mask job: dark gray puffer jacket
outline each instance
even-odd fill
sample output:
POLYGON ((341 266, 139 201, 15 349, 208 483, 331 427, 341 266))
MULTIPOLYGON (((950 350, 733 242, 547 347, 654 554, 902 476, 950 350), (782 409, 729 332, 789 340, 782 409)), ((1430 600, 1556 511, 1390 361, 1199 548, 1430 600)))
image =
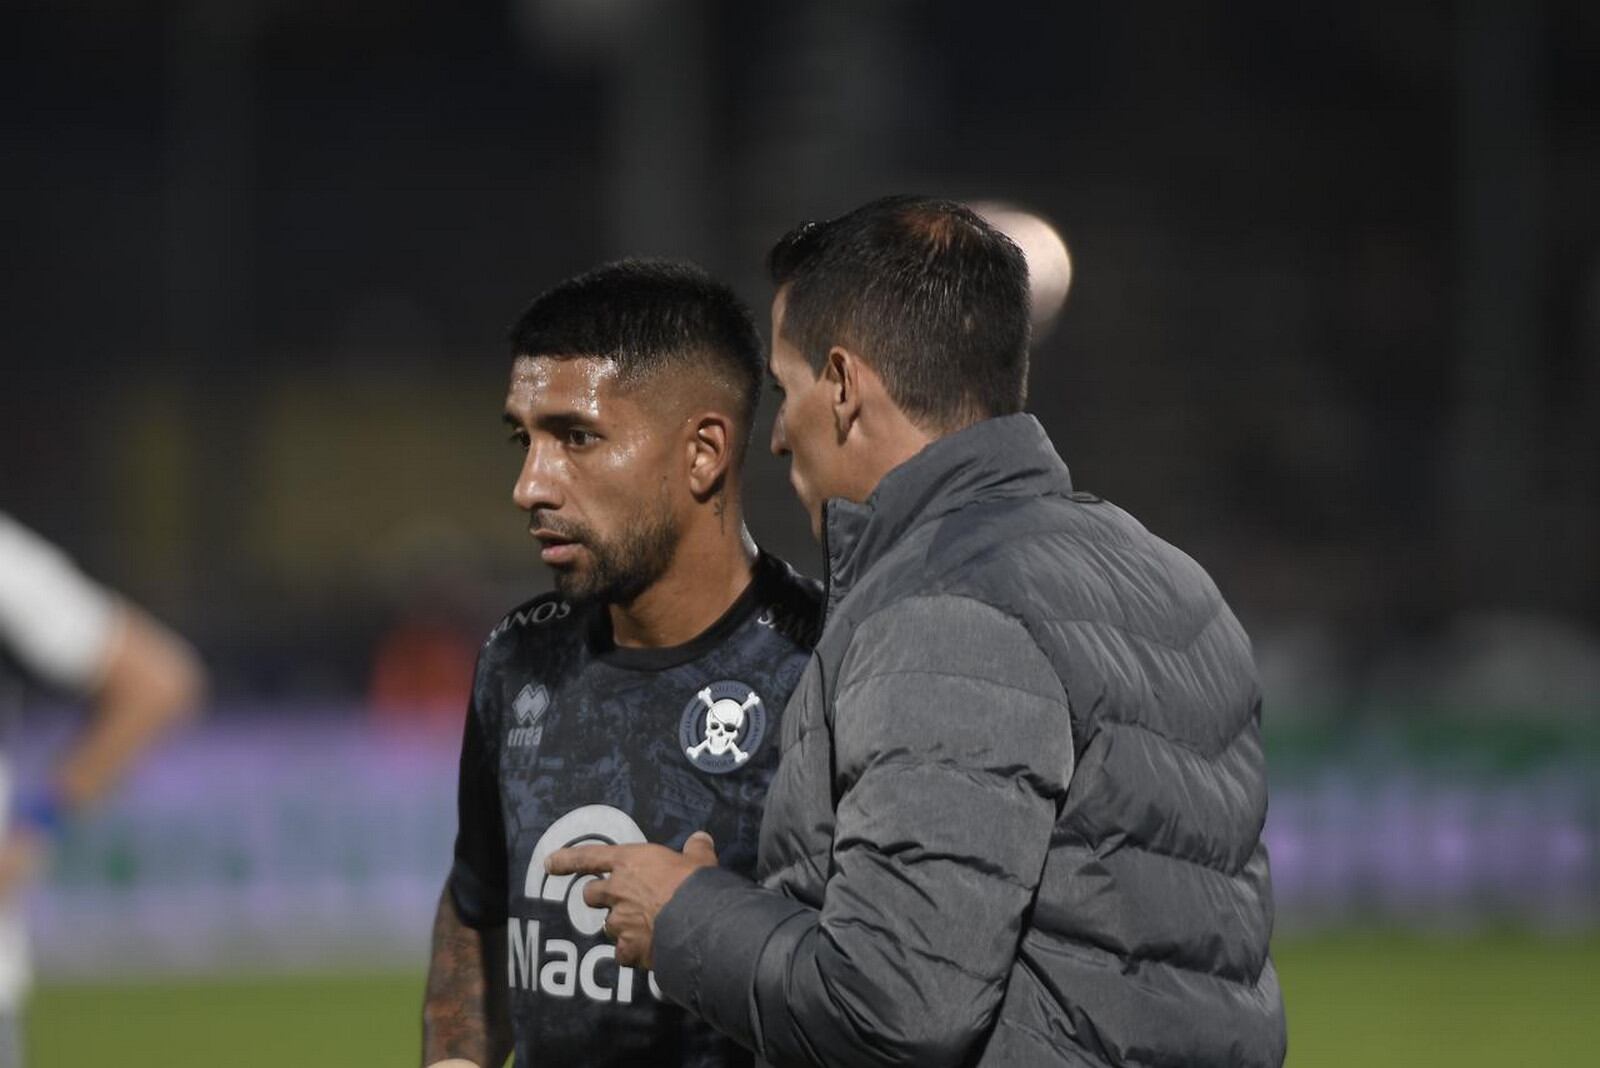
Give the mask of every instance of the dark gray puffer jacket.
POLYGON ((1280 1065, 1285 1055, 1285 1016, 1268 946, 1273 917, 1267 859, 1260 837, 1267 802, 1256 677, 1246 637, 1203 569, 1113 506, 1072 490, 1067 470, 1032 416, 991 419, 938 441, 890 473, 865 505, 830 501, 825 521, 830 613, 815 655, 783 718, 783 759, 767 801, 756 886, 727 871, 705 868, 686 881, 657 920, 654 961, 662 990, 776 1065, 1280 1065))

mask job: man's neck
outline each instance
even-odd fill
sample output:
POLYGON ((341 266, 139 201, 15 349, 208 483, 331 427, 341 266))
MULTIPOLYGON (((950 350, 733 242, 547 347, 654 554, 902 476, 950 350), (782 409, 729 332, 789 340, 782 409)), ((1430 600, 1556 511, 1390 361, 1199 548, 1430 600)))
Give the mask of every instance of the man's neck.
POLYGON ((698 636, 724 615, 752 581, 757 549, 742 520, 742 513, 730 504, 727 516, 712 521, 710 531, 686 531, 668 571, 629 604, 609 606, 613 642, 620 647, 660 648, 683 644, 698 636))
POLYGON ((865 502, 885 476, 918 454, 939 437, 918 427, 896 409, 891 408, 873 423, 863 423, 863 433, 849 467, 854 472, 856 481, 847 496, 858 503, 865 502))

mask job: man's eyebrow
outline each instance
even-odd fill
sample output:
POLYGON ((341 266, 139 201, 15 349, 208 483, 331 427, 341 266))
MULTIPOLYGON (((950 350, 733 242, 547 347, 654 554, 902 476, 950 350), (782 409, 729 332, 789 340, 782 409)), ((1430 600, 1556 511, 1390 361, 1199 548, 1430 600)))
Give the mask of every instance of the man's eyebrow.
POLYGON ((592 414, 575 409, 537 413, 533 418, 531 424, 525 424, 521 418, 509 410, 502 413, 502 422, 515 431, 521 432, 529 426, 559 430, 575 426, 586 427, 595 425, 596 420, 592 414))
POLYGON ((537 427, 563 429, 575 426, 584 427, 592 426, 597 422, 593 414, 574 409, 569 410, 541 413, 535 418, 534 423, 537 427))
POLYGON ((540 427, 545 429, 564 430, 569 427, 593 427, 597 423, 594 412, 589 412, 576 408, 569 408, 564 411, 552 411, 530 412, 530 419, 523 422, 522 416, 508 408, 501 412, 501 422, 519 433, 531 427, 540 427))

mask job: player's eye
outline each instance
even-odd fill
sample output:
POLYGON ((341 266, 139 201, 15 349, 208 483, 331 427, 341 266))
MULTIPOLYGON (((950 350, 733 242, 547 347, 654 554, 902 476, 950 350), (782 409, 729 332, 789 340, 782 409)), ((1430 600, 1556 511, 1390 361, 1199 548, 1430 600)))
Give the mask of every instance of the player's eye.
POLYGON ((780 398, 785 397, 785 392, 780 382, 775 377, 769 381, 769 385, 773 393, 780 398))
POLYGON ((577 448, 582 448, 593 444, 600 439, 597 434, 582 428, 574 427, 568 429, 566 433, 566 441, 569 446, 577 448))
POLYGON ((528 434, 524 431, 520 430, 514 430, 508 437, 508 442, 526 451, 528 449, 530 442, 528 434))

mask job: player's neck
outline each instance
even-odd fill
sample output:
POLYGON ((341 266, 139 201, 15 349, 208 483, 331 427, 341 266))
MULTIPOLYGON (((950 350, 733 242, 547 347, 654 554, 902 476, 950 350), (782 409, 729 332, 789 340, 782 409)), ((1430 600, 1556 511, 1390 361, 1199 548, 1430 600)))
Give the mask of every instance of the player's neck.
POLYGON ((660 648, 681 645, 697 637, 725 614, 752 581, 757 550, 736 503, 730 501, 724 513, 685 531, 673 560, 661 577, 630 604, 609 606, 613 641, 620 647, 660 648))

